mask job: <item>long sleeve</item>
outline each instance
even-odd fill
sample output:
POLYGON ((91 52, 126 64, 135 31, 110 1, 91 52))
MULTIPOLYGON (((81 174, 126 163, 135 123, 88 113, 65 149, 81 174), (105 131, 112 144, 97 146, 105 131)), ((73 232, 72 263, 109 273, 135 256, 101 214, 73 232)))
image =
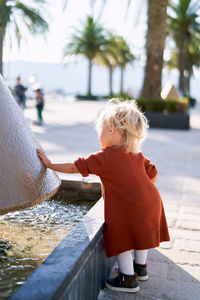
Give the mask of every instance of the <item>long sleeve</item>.
POLYGON ((151 163, 150 160, 149 160, 146 158, 144 158, 144 163, 146 171, 150 179, 154 178, 157 174, 157 170, 154 164, 151 163))
POLYGON ((104 153, 101 151, 99 152, 97 152, 90 155, 86 158, 78 158, 78 159, 74 161, 74 163, 77 168, 82 175, 83 177, 87 177, 89 174, 93 174, 99 176, 102 174, 104 166, 104 161, 105 161, 104 157, 104 153))

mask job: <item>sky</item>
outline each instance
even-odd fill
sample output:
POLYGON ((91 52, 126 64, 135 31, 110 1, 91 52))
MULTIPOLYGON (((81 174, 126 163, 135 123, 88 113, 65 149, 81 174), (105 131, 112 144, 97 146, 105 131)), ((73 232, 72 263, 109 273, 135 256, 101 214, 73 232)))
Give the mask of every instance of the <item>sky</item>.
MULTIPOLYGON (((139 61, 140 66, 144 66, 145 62, 145 39, 147 27, 147 0, 131 0, 127 12, 127 6, 128 0, 67 0, 67 5, 64 11, 63 8, 63 2, 66 0, 46 0, 49 9, 43 10, 43 13, 48 15, 49 31, 46 35, 45 38, 39 35, 23 34, 23 39, 19 49, 11 27, 7 30, 4 46, 3 62, 9 62, 16 61, 18 62, 23 61, 43 63, 56 63, 60 65, 63 62, 71 62, 68 58, 63 61, 63 49, 74 29, 74 27, 80 27, 80 23, 85 20, 87 15, 92 15, 91 1, 95 2, 93 9, 93 14, 96 20, 100 15, 102 3, 106 3, 100 18, 99 21, 106 29, 112 29, 116 34, 123 35, 129 44, 133 53, 139 61), (12 41, 12 47, 10 47, 10 40, 12 41), (10 34, 12 38, 10 39, 10 34)), ((199 70, 196 70, 195 76, 199 81, 200 75, 199 70)), ((23 2, 31 3, 34 0, 23 0, 23 2)), ((21 18, 22 27, 23 33, 24 33, 23 19, 21 18)), ((9 68, 7 76, 12 73, 9 68)))
MULTIPOLYGON (((19 49, 16 41, 13 37, 14 37, 11 26, 7 32, 4 47, 3 61, 24 61, 58 63, 62 62, 63 56, 63 49, 66 43, 69 39, 74 27, 80 27, 80 22, 85 20, 86 16, 92 12, 91 4, 91 0, 68 0, 65 10, 63 10, 63 0, 47 0, 48 4, 48 9, 45 11, 48 15, 50 29, 45 38, 41 36, 32 36, 29 34, 25 33, 19 49), (12 47, 10 47, 10 34, 12 38, 12 47)), ((107 0, 99 21, 106 28, 112 29, 117 34, 123 35, 129 43, 134 54, 139 55, 144 51, 144 47, 146 27, 146 7, 145 0, 132 0, 127 12, 127 6, 128 0, 107 0)), ((95 4, 93 7, 94 18, 98 18, 100 14, 103 0, 96 0, 95 4)))

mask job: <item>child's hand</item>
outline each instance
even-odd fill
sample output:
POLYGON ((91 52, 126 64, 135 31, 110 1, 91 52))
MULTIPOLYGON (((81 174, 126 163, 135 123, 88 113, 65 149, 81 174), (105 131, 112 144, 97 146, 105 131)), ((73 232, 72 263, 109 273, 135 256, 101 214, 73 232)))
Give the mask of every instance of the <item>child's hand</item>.
POLYGON ((43 161, 44 165, 48 168, 51 164, 51 162, 43 151, 39 149, 37 149, 37 154, 42 161, 43 161))
POLYGON ((157 179, 157 176, 155 176, 155 177, 151 179, 151 181, 152 183, 156 183, 157 179))

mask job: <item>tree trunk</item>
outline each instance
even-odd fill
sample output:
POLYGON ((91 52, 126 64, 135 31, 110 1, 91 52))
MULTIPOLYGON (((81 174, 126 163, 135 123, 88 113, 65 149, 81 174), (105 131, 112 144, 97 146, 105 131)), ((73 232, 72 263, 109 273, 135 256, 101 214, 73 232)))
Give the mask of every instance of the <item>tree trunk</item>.
POLYGON ((0 24, 0 72, 3 76, 3 43, 5 30, 4 26, 0 24))
POLYGON ((160 95, 162 87, 162 77, 163 59, 163 55, 165 44, 166 30, 167 10, 168 0, 148 0, 148 28, 146 46, 146 57, 147 55, 146 63, 144 80, 141 95, 142 98, 150 99, 154 98, 155 99, 160 99, 161 97, 160 95))
POLYGON ((121 73, 120 84, 120 94, 123 94, 124 92, 123 86, 124 80, 124 68, 121 67, 120 69, 121 73))
POLYGON ((186 45, 184 41, 184 37, 183 39, 181 34, 180 33, 179 50, 178 60, 179 74, 179 89, 183 97, 186 93, 185 90, 185 77, 184 72, 185 68, 186 54, 186 45))
POLYGON ((188 70, 188 75, 186 76, 184 76, 184 84, 185 82, 184 88, 184 92, 185 92, 184 96, 188 96, 186 97, 190 96, 190 83, 191 75, 189 71, 188 70))
POLYGON ((90 96, 91 96, 91 87, 92 73, 92 62, 89 58, 89 62, 88 77, 88 88, 87 95, 90 96))
POLYGON ((110 93, 109 91, 111 97, 112 94, 113 96, 113 69, 111 68, 109 68, 109 87, 110 93))

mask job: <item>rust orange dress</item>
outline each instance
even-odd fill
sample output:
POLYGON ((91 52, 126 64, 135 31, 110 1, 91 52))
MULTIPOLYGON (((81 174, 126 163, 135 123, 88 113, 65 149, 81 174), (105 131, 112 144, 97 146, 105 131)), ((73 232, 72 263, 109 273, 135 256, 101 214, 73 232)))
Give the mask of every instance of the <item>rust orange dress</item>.
POLYGON ((84 178, 92 173, 100 177, 102 184, 102 194, 105 202, 104 209, 105 220, 104 229, 104 245, 107 257, 116 256, 125 251, 133 249, 138 250, 153 248, 158 247, 161 241, 170 241, 165 214, 161 197, 156 187, 150 179, 155 177, 157 173, 156 167, 147 159, 143 156, 141 152, 137 154, 127 153, 124 146, 110 146, 99 152, 90 155, 86 158, 79 158, 74 162, 77 168, 84 178))

